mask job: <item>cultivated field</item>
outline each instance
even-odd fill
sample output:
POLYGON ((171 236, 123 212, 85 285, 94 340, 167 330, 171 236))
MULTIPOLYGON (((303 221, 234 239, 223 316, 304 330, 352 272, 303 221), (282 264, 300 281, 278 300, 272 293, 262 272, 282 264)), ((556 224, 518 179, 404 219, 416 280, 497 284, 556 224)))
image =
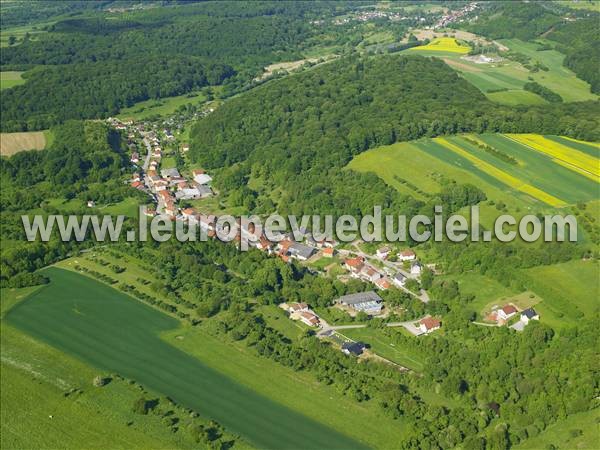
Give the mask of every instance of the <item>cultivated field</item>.
POLYGON ((439 37, 432 40, 432 41, 425 45, 414 47, 408 50, 412 52, 417 51, 422 51, 427 52, 431 51, 436 52, 445 52, 462 54, 466 54, 470 51, 470 47, 458 41, 457 39, 448 37, 439 37))
POLYGON ((599 197, 599 177, 595 175, 600 162, 596 144, 576 142, 563 138, 550 136, 485 134, 426 139, 374 149, 359 155, 348 165, 350 169, 375 172, 387 183, 402 192, 410 193, 420 198, 440 191, 443 181, 449 179, 464 183, 471 183, 480 187, 491 200, 504 202, 514 208, 527 209, 532 206, 557 208, 578 202, 594 200, 599 197), (504 155, 503 159, 474 145, 473 141, 489 146, 499 154, 504 155), (525 139, 543 143, 545 152, 524 143, 525 139), (513 158, 515 163, 506 162, 506 158, 513 158))
POLYGON ((24 150, 40 150, 45 148, 46 144, 46 139, 45 132, 41 131, 34 132, 1 133, 0 134, 0 155, 5 156, 9 156, 24 150))
MULTIPOLYGON (((548 69, 531 72, 518 62, 506 58, 501 61, 486 63, 476 63, 463 58, 464 53, 447 51, 432 55, 441 57, 448 64, 461 73, 463 77, 483 92, 488 98, 499 103, 511 105, 522 104, 542 104, 547 102, 537 95, 523 90, 523 85, 529 81, 535 81, 560 95, 567 102, 576 101, 593 100, 599 97, 591 92, 589 84, 575 76, 573 72, 562 65, 565 56, 555 50, 548 50, 538 51, 539 45, 535 43, 524 42, 517 39, 499 41, 501 46, 505 46, 511 50, 530 57, 532 65, 537 61, 548 69)), ((413 50, 419 50, 423 47, 417 47, 413 50)))
POLYGON ((12 71, 2 71, 0 74, 0 90, 10 88, 17 85, 24 84, 26 80, 21 77, 22 72, 12 71))
MULTIPOLYGON (((140 381, 143 385, 170 397, 176 402, 198 411, 201 415, 215 419, 229 430, 240 434, 256 445, 269 448, 277 447, 290 448, 297 444, 296 435, 304 436, 305 445, 313 447, 344 448, 362 448, 361 444, 315 421, 257 393, 161 339, 157 335, 178 328, 179 322, 99 282, 76 273, 50 267, 43 272, 51 278, 52 282, 12 309, 6 316, 8 323, 45 342, 95 367, 140 381)), ((202 338, 202 345, 208 345, 206 339, 202 338)))

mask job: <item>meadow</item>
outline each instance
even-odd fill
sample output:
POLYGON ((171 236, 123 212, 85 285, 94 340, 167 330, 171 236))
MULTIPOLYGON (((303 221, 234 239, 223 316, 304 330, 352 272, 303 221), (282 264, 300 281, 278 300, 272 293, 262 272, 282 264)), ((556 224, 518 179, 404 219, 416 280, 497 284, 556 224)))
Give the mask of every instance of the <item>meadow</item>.
POLYGON ((7 89, 17 85, 24 84, 26 80, 21 77, 22 72, 14 71, 0 71, 0 90, 7 89))
MULTIPOLYGON (((512 208, 522 210, 533 206, 544 209, 561 207, 581 201, 590 201, 598 198, 598 178, 594 179, 556 160, 560 155, 539 151, 519 141, 524 135, 505 136, 497 134, 487 134, 428 139, 395 144, 370 150, 355 157, 347 167, 359 171, 376 173, 388 184, 401 192, 420 198, 439 192, 444 181, 451 180, 474 184, 482 189, 490 200, 507 204, 512 208), (512 157, 517 163, 512 164, 480 148, 474 141, 491 147, 507 158, 512 157)), ((577 149, 576 145, 586 147, 591 154, 596 150, 595 144, 575 142, 562 138, 537 136, 533 138, 560 147, 561 155, 570 154, 568 161, 589 168, 598 162, 598 158, 577 149)))
POLYGON ((41 131, 36 131, 33 132, 0 133, 0 155, 7 156, 26 150, 40 150, 45 148, 47 143, 46 136, 47 132, 41 131))
MULTIPOLYGON (((260 394, 218 371, 196 358, 159 338, 159 334, 174 333, 183 337, 173 341, 190 344, 195 330, 177 330, 179 322, 101 283, 76 273, 55 268, 43 270, 52 279, 51 283, 11 309, 5 319, 11 325, 56 348, 76 357, 97 369, 114 372, 139 381, 150 389, 168 396, 178 403, 198 411, 203 416, 215 419, 229 430, 240 434, 256 445, 267 448, 296 448, 298 435, 303 437, 303 445, 314 447, 343 448, 363 448, 362 444, 260 394)), ((215 351, 219 340, 196 334, 196 342, 189 351, 215 351)), ((223 361, 222 345, 209 362, 223 361)), ((297 393, 309 406, 314 398, 297 393)), ((290 382, 285 380, 285 393, 289 397, 290 382)), ((267 372, 270 380, 273 376, 273 372, 267 372)), ((249 377, 252 383, 258 381, 253 377, 249 377)), ((317 413, 318 409, 312 406, 311 410, 317 413)))

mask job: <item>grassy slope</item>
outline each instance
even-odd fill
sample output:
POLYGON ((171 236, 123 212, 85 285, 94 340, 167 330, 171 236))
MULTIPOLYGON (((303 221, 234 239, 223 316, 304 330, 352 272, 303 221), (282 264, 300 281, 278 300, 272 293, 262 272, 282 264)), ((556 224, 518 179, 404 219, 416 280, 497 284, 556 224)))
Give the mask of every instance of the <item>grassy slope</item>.
POLYGON ((599 312, 600 286, 598 282, 598 275, 600 271, 600 261, 571 261, 566 263, 547 266, 541 266, 524 271, 532 279, 529 288, 545 300, 536 307, 540 314, 541 318, 552 326, 561 327, 567 324, 574 324, 578 321, 577 312, 581 313, 590 318, 599 312))
MULTIPOLYGON (((54 279, 52 283, 12 310, 8 317, 10 323, 51 344, 78 357, 96 367, 118 372, 129 378, 136 379, 150 388, 168 395, 175 400, 219 421, 232 431, 239 432, 262 447, 287 447, 296 445, 295 435, 305 435, 305 445, 350 448, 359 447, 358 443, 245 387, 189 355, 158 339, 156 333, 174 329, 178 322, 106 286, 86 277, 52 268, 45 272, 54 279), (80 292, 87 292, 83 298, 80 292)), ((330 405, 331 411, 325 414, 328 397, 319 395, 322 405, 315 407, 316 397, 299 391, 296 395, 316 415, 330 416, 339 405, 330 405)), ((193 349, 211 350, 221 341, 215 340, 214 345, 206 346, 209 336, 201 335, 193 349)), ((264 370, 261 363, 257 370, 268 375, 270 389, 275 382, 272 370, 264 370)), ((283 380, 284 395, 296 402, 295 396, 290 396, 290 380, 283 380)), ((214 355, 219 362, 225 360, 221 351, 214 355)))

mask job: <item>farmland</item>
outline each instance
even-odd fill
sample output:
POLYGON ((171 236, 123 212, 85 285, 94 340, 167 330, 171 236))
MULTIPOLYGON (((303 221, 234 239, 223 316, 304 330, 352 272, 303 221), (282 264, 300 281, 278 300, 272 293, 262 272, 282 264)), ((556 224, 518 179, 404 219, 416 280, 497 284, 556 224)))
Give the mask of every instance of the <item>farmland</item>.
MULTIPOLYGON (((590 100, 596 99, 597 95, 591 93, 589 84, 576 77, 574 73, 562 65, 564 55, 555 50, 545 50, 539 51, 539 45, 532 42, 524 42, 517 39, 499 41, 511 50, 530 58, 533 63, 538 62, 549 70, 530 71, 517 61, 505 58, 500 61, 485 63, 477 63, 463 59, 464 54, 446 50, 446 53, 432 54, 441 57, 449 65, 462 74, 462 76, 478 88, 490 99, 499 103, 510 105, 523 104, 545 104, 545 100, 533 93, 523 90, 523 85, 529 81, 534 81, 546 87, 560 95, 566 102, 590 100)), ((417 46, 414 50, 422 48, 417 46)))
MULTIPOLYGON (((108 375, 40 341, 31 338, 3 320, 1 330, 2 360, 1 392, 2 417, 0 434, 3 448, 148 448, 193 448, 197 445, 192 435, 185 432, 174 433, 159 414, 141 415, 133 412, 131 406, 141 396, 139 387, 114 378, 102 388, 92 386, 92 380, 100 374, 104 376, 108 375)), ((40 288, 1 289, 2 315, 40 288)), ((183 414, 179 426, 183 429, 194 421, 183 414)), ((238 441, 235 448, 246 448, 243 442, 238 441)), ((148 395, 159 397, 157 393, 148 391, 148 395)))
POLYGON ((6 89, 15 86, 25 83, 25 80, 20 75, 24 72, 10 71, 2 71, 0 74, 0 90, 6 89))
POLYGON ((138 380, 150 388, 167 395, 175 401, 199 411, 205 416, 213 418, 230 430, 241 434, 261 447, 290 447, 294 445, 293 436, 299 433, 308 437, 314 446, 358 448, 360 444, 251 390, 158 338, 158 334, 177 329, 177 321, 133 300, 129 297, 89 278, 61 269, 51 268, 44 271, 52 280, 51 284, 32 294, 29 298, 12 309, 6 318, 10 324, 59 349, 79 358, 92 366, 138 380))
POLYGON ((466 54, 470 51, 470 47, 458 41, 457 39, 448 37, 439 37, 434 39, 426 45, 423 45, 409 49, 409 51, 414 52, 445 52, 462 54, 466 54))
POLYGON ((3 156, 8 156, 24 150, 40 150, 45 148, 46 144, 46 132, 40 131, 34 132, 1 133, 0 134, 0 154, 3 156))
MULTIPOLYGON (((368 151, 356 157, 349 165, 350 169, 375 172, 386 182, 401 192, 412 193, 419 187, 414 195, 422 198, 424 193, 432 194, 439 191, 443 180, 451 179, 480 186, 492 200, 511 204, 518 209, 533 204, 560 207, 580 201, 589 201, 598 198, 598 181, 555 161, 555 155, 546 154, 522 144, 513 135, 509 137, 496 134, 428 139, 405 143, 401 143, 368 151), (517 164, 511 164, 483 150, 475 142, 489 146, 498 152, 516 160, 517 164)), ((596 147, 592 144, 578 143, 556 137, 539 137, 546 142, 560 142, 560 148, 567 147, 579 156, 585 167, 598 163, 598 158, 577 150, 574 145, 585 146, 592 153, 596 147)))

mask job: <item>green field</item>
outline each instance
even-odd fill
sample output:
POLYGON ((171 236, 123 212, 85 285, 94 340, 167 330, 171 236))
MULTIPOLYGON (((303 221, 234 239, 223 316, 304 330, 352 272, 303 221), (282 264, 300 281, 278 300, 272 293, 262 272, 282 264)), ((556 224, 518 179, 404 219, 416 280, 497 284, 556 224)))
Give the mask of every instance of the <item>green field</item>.
MULTIPOLYGON (((186 411, 174 410, 175 416, 180 420, 179 428, 185 431, 175 433, 163 420, 163 414, 140 415, 132 412, 132 405, 141 395, 139 387, 124 380, 113 380, 102 388, 92 386, 92 379, 98 375, 106 376, 111 374, 96 369, 40 341, 33 339, 2 320, 1 333, 1 349, 2 357, 0 382, 1 422, 0 436, 2 448, 62 448, 71 449, 92 448, 96 449, 117 448, 198 448, 192 435, 184 429, 199 419, 191 419, 186 411), (74 389, 78 390, 69 396, 65 394, 74 389)), ((39 287, 15 289, 4 289, 0 291, 2 315, 38 289, 39 287)), ((240 440, 234 448, 250 448, 240 440)), ((147 397, 159 397, 157 392, 147 392, 147 397)), ((159 408, 169 407, 166 403, 159 408)))
MULTIPOLYGON (((355 341, 361 341, 370 345, 373 352, 380 356, 398 364, 418 372, 422 371, 424 367, 424 357, 411 349, 403 347, 401 343, 396 342, 379 329, 367 327, 368 328, 358 328, 354 329, 340 330, 339 333, 355 341)), ((392 333, 399 333, 399 330, 391 330, 392 333)))
POLYGON ((10 88, 17 85, 24 84, 26 80, 21 77, 22 72, 12 71, 2 71, 0 74, 0 90, 10 88))
POLYGON ((536 306, 542 320, 555 327, 561 327, 567 324, 575 324, 581 316, 593 318, 599 311, 600 286, 598 282, 598 275, 600 271, 600 262, 596 260, 584 261, 579 260, 555 265, 541 266, 523 271, 530 278, 529 288, 545 300, 536 306))
POLYGON ((80 359, 94 367, 140 381, 144 386, 167 395, 176 402, 198 411, 201 415, 215 419, 229 430, 240 434, 256 445, 266 448, 294 448, 297 444, 296 435, 304 435, 304 444, 311 447, 346 448, 361 448, 361 444, 309 418, 258 394, 160 339, 158 335, 178 327, 179 322, 100 283, 72 272, 50 267, 43 272, 52 279, 51 283, 11 309, 6 317, 8 323, 45 342, 80 359))
POLYGON ((453 68, 461 73, 463 77, 483 92, 490 99, 499 103, 511 105, 522 104, 541 104, 546 103, 544 99, 535 94, 523 90, 523 85, 529 81, 535 81, 560 95, 567 102, 590 100, 598 99, 598 95, 592 94, 588 83, 576 77, 572 71, 561 64, 566 56, 555 50, 537 51, 538 45, 534 43, 526 42, 515 39, 499 41, 513 51, 529 56, 533 63, 538 62, 547 67, 548 71, 540 70, 532 73, 518 62, 507 59, 498 62, 479 64, 466 60, 459 54, 447 52, 429 52, 430 55, 440 57, 453 68), (499 92, 492 91, 503 90, 499 92))
POLYGON ((122 109, 117 117, 123 119, 142 120, 151 116, 158 115, 163 116, 175 113, 178 108, 189 103, 194 105, 198 105, 205 102, 206 98, 204 95, 197 93, 183 95, 158 99, 152 99, 140 102, 130 107, 122 109))
MULTIPOLYGON (((505 136, 497 134, 466 136, 471 140, 475 139, 517 160, 517 164, 511 164, 467 141, 464 137, 456 136, 440 139, 425 139, 372 149, 355 157, 347 167, 351 169, 364 172, 374 172, 388 184, 401 192, 424 198, 423 192, 432 194, 440 191, 443 180, 451 179, 463 183, 471 183, 481 188, 492 201, 501 201, 515 209, 528 210, 533 206, 543 209, 597 199, 599 195, 598 182, 558 164, 549 156, 536 151, 505 136)), ((575 150, 575 145, 587 146, 591 152, 596 151, 593 146, 557 138, 575 150)))

